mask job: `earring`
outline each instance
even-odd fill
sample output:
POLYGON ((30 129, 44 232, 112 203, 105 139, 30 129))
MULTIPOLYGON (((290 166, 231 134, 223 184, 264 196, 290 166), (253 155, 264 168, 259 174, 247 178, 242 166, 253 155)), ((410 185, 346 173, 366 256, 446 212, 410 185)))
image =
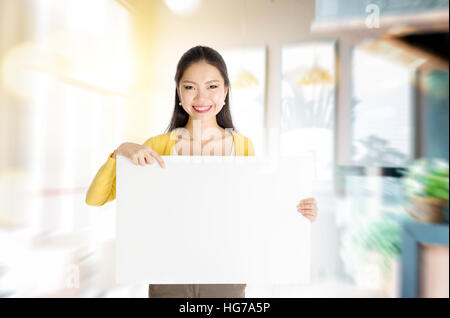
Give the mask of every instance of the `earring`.
POLYGON ((180 107, 182 105, 180 101, 179 104, 180 107))

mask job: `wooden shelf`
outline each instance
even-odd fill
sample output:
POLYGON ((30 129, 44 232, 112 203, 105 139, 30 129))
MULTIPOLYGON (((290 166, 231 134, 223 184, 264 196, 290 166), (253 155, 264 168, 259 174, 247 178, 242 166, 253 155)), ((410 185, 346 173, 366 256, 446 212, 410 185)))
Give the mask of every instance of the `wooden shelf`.
POLYGON ((449 245, 449 223, 437 224, 423 224, 411 219, 403 224, 402 239, 402 297, 419 297, 420 293, 419 288, 420 276, 420 244, 428 244, 445 246, 449 245))

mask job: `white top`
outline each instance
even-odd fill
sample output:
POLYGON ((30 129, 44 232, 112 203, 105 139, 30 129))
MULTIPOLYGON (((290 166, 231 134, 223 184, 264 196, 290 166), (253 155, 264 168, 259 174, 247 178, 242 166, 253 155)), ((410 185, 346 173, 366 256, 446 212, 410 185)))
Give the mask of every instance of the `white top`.
MULTIPOLYGON (((232 151, 230 155, 231 156, 235 156, 235 150, 234 141, 233 139, 232 151)), ((171 153, 171 155, 178 155, 178 153, 176 151, 175 147, 173 147, 171 153)))

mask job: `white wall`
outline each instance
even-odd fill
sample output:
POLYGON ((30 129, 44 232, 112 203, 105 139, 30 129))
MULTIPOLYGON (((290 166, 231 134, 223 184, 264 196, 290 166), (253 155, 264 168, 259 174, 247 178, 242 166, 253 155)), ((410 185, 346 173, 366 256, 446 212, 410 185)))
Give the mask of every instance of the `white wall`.
POLYGON ((3 79, 3 64, 6 58, 6 54, 10 48, 25 40, 27 36, 26 32, 27 23, 26 25, 27 10, 25 1, 21 0, 14 1, 0 0, 0 143, 1 147, 0 152, 0 176, 8 168, 14 166, 18 168, 16 163, 21 163, 23 168, 25 161, 23 157, 22 146, 19 142, 25 143, 26 139, 25 128, 28 123, 24 119, 25 105, 24 101, 9 94, 7 92, 3 79))

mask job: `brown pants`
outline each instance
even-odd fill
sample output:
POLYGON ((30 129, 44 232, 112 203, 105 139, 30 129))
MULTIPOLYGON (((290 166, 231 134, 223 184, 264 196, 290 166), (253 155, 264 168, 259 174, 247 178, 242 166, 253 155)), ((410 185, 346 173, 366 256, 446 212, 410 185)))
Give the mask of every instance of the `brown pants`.
POLYGON ((245 298, 245 292, 246 284, 149 284, 149 298, 245 298))

